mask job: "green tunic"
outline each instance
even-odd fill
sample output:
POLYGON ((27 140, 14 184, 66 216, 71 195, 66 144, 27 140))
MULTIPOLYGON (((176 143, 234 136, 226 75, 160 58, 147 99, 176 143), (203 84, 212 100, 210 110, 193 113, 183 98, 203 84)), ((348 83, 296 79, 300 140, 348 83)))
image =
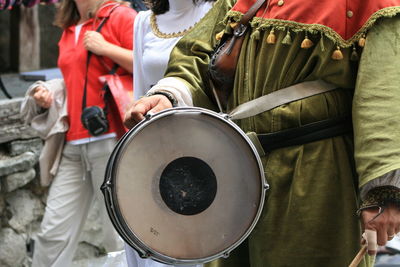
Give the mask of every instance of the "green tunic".
MULTIPOLYGON (((266 39, 271 30, 265 21, 253 20, 251 29, 244 41, 236 74, 234 89, 228 104, 228 109, 271 92, 300 82, 321 79, 334 84, 342 89, 290 103, 253 117, 235 121, 245 132, 267 133, 300 126, 309 123, 329 118, 353 114, 355 142, 352 135, 339 136, 301 145, 277 149, 262 157, 267 181, 270 185, 262 215, 256 227, 247 240, 227 258, 211 262, 210 266, 242 267, 246 266, 261 267, 305 266, 310 267, 340 267, 348 265, 360 249, 361 227, 356 212, 359 203, 358 188, 366 182, 390 171, 400 168, 400 124, 396 122, 400 113, 400 17, 379 19, 370 23, 367 43, 362 54, 362 47, 354 46, 361 59, 356 61, 350 60, 353 51, 353 47, 342 47, 343 60, 333 60, 331 56, 338 43, 324 31, 293 30, 289 27, 275 27, 276 44, 267 44, 266 39), (300 48, 306 34, 315 44, 307 49, 300 48), (357 164, 354 159, 354 143, 357 164)), ((208 90, 206 76, 210 55, 217 43, 216 34, 227 27, 230 21, 237 21, 239 17, 236 12, 228 12, 234 3, 229 0, 219 0, 205 18, 179 42, 172 52, 166 76, 179 78, 190 88, 195 106, 217 109, 209 97, 212 93, 208 90)), ((372 266, 372 261, 367 256, 360 266, 372 266)))

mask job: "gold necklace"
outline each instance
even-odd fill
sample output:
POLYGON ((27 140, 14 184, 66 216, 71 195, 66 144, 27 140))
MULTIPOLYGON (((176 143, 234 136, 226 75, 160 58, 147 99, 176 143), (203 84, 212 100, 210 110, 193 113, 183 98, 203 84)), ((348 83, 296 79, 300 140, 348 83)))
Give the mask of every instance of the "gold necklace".
POLYGON ((156 17, 154 13, 152 13, 150 19, 150 23, 152 31, 154 35, 160 38, 168 39, 169 38, 174 38, 184 36, 187 32, 193 28, 193 26, 197 24, 196 22, 194 25, 189 27, 189 28, 182 31, 180 31, 176 33, 164 33, 160 31, 157 24, 156 17))

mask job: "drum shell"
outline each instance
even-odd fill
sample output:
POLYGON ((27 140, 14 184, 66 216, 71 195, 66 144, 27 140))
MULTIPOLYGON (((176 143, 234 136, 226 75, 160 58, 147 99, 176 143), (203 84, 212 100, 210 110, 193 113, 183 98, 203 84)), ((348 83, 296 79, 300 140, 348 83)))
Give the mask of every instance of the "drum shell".
POLYGON ((226 256, 248 236, 254 227, 261 213, 267 186, 265 179, 262 164, 255 148, 249 139, 236 124, 229 120, 228 116, 203 109, 186 107, 170 109, 148 117, 123 136, 116 146, 107 165, 105 180, 102 187, 108 212, 116 229, 123 239, 143 257, 149 257, 157 261, 169 264, 203 263, 226 256), (208 209, 198 214, 187 216, 175 213, 169 209, 161 199, 158 186, 160 174, 167 163, 180 156, 193 156, 205 160, 217 174, 218 180, 218 189, 216 199, 208 209), (213 153, 224 139, 232 149, 225 153, 213 153), (136 145, 137 142, 149 145, 144 156, 132 160, 133 155, 144 149, 145 145, 136 145), (245 158, 235 157, 231 160, 228 154, 242 154, 245 158), (211 127, 206 129, 190 129, 193 124, 202 127, 211 127), (190 144, 200 142, 199 137, 209 140, 200 145, 190 144), (215 136, 201 137, 213 131, 215 136), (234 169, 243 163, 243 170, 234 169), (134 170, 129 170, 128 165, 136 166, 134 170), (225 231, 220 229, 228 229, 226 235, 226 244, 224 238, 225 231), (234 176, 231 185, 228 176, 234 176), (181 141, 172 141, 171 136, 181 141), (144 175, 135 176, 137 171, 144 175), (239 235, 234 237, 237 228, 239 235), (248 161, 247 166, 241 161, 248 161), (243 175, 235 175, 239 171, 243 175), (245 169, 251 165, 251 170, 245 169), (242 178, 247 175, 252 178, 242 178), (229 173, 229 169, 236 173, 229 173), (196 151, 194 156, 191 151, 196 151), (237 225, 237 221, 242 221, 237 225))

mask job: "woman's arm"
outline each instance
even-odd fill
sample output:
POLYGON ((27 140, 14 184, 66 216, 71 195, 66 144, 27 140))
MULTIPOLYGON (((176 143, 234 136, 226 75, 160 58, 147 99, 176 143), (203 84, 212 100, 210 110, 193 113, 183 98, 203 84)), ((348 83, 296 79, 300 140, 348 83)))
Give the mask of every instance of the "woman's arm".
POLYGON ((84 45, 87 50, 95 54, 100 56, 104 56, 110 58, 114 62, 121 66, 123 68, 131 73, 133 72, 133 51, 116 45, 109 42, 105 40, 101 33, 94 31, 86 31, 84 38, 84 45))
POLYGON ((86 31, 84 37, 84 45, 87 50, 99 56, 107 57, 127 71, 131 73, 133 72, 133 33, 134 21, 137 13, 132 8, 120 5, 112 11, 104 29, 107 28, 110 39, 105 39, 103 35, 96 31, 86 31))

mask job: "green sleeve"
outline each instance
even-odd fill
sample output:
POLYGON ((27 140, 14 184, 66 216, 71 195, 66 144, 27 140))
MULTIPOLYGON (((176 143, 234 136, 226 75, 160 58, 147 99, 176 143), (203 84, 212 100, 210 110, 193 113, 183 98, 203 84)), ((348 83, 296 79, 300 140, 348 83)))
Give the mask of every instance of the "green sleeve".
POLYGON ((177 43, 176 47, 172 50, 168 66, 165 77, 172 77, 181 79, 187 85, 191 92, 193 100, 194 106, 199 106, 215 110, 216 108, 210 99, 211 93, 208 86, 207 70, 211 55, 217 42, 215 35, 226 27, 223 22, 226 14, 232 6, 232 0, 218 0, 212 8, 200 22, 177 43))
POLYGON ((393 170, 400 168, 400 17, 398 16, 393 18, 383 19, 372 28, 368 34, 367 41, 361 58, 358 75, 353 105, 353 113, 355 144, 355 155, 357 170, 360 180, 360 186, 393 170))

